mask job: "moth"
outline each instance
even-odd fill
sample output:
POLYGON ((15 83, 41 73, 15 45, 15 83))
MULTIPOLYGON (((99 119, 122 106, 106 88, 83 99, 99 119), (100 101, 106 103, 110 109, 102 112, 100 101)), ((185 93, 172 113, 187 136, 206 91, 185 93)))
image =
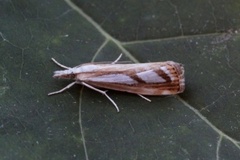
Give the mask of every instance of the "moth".
POLYGON ((75 84, 80 84, 84 86, 94 90, 106 96, 110 100, 119 113, 119 109, 117 105, 107 94, 107 90, 100 90, 99 88, 109 89, 137 94, 144 99, 150 102, 152 101, 143 95, 159 96, 164 95, 173 95, 184 92, 185 87, 184 68, 182 64, 171 61, 159 62, 131 64, 127 64, 118 62, 122 55, 122 53, 114 62, 110 63, 87 63, 74 67, 68 67, 61 64, 52 58, 52 61, 65 70, 55 71, 53 77, 56 78, 66 79, 70 79, 75 80, 61 90, 49 93, 48 95, 52 95, 60 93, 70 88, 75 84))

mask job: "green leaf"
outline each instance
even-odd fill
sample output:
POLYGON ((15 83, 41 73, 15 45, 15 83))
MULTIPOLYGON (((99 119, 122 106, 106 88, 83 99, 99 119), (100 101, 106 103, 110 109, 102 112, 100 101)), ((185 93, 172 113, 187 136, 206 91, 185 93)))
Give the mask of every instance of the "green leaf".
POLYGON ((64 1, 54 0, 50 1, 46 0, 39 1, 35 0, 0 1, 1 8, 0 13, 0 104, 0 154, 3 159, 95 159, 186 159, 240 159, 240 70, 239 56, 240 46, 240 13, 240 2, 232 0, 227 1, 219 0, 183 1, 171 0, 152 1, 82 0, 64 1), (72 67, 93 61, 113 61, 123 52, 123 61, 144 62, 151 62, 171 60, 185 64, 186 89, 184 93, 176 96, 147 97, 153 101, 148 102, 136 95, 114 91, 108 91, 108 95, 116 102, 121 112, 117 113, 115 108, 106 97, 90 89, 77 85, 62 93, 54 96, 47 96, 48 93, 61 89, 71 82, 67 80, 59 80, 51 78, 53 71, 61 69, 51 61, 52 57, 64 65, 72 67))

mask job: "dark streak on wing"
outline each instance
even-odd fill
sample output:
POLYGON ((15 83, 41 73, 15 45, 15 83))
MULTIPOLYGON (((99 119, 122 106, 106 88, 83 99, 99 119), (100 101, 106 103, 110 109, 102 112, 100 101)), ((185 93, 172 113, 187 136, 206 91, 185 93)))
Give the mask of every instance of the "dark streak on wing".
POLYGON ((135 74, 131 75, 128 76, 139 83, 147 83, 144 81, 135 74))
POLYGON ((154 70, 155 72, 156 73, 161 77, 167 81, 165 82, 171 82, 171 78, 163 71, 159 69, 160 70, 154 70))

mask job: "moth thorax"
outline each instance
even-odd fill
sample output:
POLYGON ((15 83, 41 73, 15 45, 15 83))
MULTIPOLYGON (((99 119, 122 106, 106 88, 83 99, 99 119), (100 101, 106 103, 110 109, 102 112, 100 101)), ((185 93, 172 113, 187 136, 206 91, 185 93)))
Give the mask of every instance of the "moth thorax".
POLYGON ((54 78, 67 79, 75 79, 76 76, 77 75, 72 72, 70 72, 67 70, 63 71, 55 71, 53 76, 54 78))
POLYGON ((76 75, 74 74, 66 74, 68 75, 55 76, 53 76, 59 78, 64 79, 75 79, 76 75))

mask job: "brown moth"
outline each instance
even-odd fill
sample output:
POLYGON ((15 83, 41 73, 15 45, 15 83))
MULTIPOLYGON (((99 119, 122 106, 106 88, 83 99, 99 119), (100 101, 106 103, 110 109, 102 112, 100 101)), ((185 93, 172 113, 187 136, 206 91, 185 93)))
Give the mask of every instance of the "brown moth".
POLYGON ((53 76, 54 78, 71 79, 76 80, 67 86, 60 90, 47 94, 50 95, 57 94, 62 92, 71 87, 75 84, 80 84, 103 94, 110 100, 119 112, 119 109, 117 105, 106 93, 107 91, 101 90, 97 88, 102 88, 120 91, 132 93, 136 94, 148 101, 152 101, 142 95, 158 96, 165 95, 172 95, 184 92, 185 86, 184 69, 182 64, 171 61, 159 62, 146 63, 130 64, 121 64, 117 61, 123 56, 121 54, 114 62, 110 63, 87 63, 71 68, 72 67, 67 67, 59 63, 54 59, 51 59, 58 65, 66 70, 55 71, 53 76))

